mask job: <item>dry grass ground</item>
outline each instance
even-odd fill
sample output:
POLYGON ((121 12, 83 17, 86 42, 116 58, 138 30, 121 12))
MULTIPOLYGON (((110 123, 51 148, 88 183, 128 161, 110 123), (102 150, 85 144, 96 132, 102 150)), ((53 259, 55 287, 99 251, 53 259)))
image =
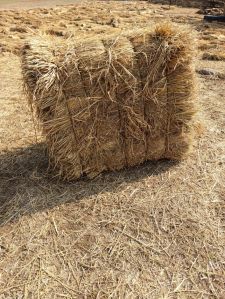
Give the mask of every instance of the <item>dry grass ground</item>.
POLYGON ((214 76, 199 76, 199 98, 202 109, 201 116, 204 123, 204 129, 195 146, 194 152, 188 160, 179 164, 166 161, 145 164, 141 166, 118 172, 104 174, 91 181, 85 179, 71 183, 58 182, 48 170, 44 144, 39 131, 35 134, 33 122, 26 100, 23 95, 18 50, 26 37, 52 29, 63 32, 59 38, 66 38, 66 33, 87 35, 96 32, 120 30, 132 26, 144 26, 148 21, 170 19, 179 23, 188 23, 198 34, 199 55, 196 61, 196 68, 211 68, 224 74, 225 62, 202 60, 203 52, 223 52, 225 45, 225 27, 221 24, 203 24, 200 16, 196 14, 194 9, 178 8, 174 7, 169 11, 158 5, 152 5, 145 2, 96 2, 91 4, 84 3, 74 6, 65 6, 47 10, 42 8, 20 11, 16 10, 0 12, 0 42, 1 46, 0 63, 0 100, 1 104, 0 135, 0 298, 44 298, 141 298, 154 299, 225 298, 225 161, 225 113, 224 109, 225 81, 214 76))

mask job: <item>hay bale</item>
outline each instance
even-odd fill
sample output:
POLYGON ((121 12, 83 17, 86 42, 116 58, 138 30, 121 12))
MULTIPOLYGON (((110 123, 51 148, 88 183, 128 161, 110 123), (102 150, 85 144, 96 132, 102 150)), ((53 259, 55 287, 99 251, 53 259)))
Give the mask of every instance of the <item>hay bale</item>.
POLYGON ((86 40, 69 40, 62 43, 58 41, 54 43, 46 38, 36 38, 24 46, 22 53, 22 67, 25 89, 43 127, 43 133, 46 137, 49 152, 50 160, 58 171, 59 175, 68 180, 78 178, 84 174, 92 177, 105 170, 118 170, 125 167, 139 164, 147 160, 154 160, 164 158, 179 160, 185 157, 189 151, 192 143, 193 133, 193 117, 195 113, 194 72, 192 65, 193 51, 193 41, 191 35, 186 30, 168 24, 157 26, 153 29, 138 30, 114 36, 93 37, 86 40))

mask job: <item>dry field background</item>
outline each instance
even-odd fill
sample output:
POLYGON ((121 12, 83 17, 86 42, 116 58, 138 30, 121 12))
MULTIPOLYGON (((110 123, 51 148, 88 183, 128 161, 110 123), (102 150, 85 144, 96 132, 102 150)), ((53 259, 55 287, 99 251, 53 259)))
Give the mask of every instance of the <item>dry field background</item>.
POLYGON ((225 26, 221 24, 205 24, 193 8, 178 8, 173 5, 170 11, 164 6, 144 2, 114 1, 96 1, 47 8, 0 10, 0 101, 1 105, 0 132, 0 298, 44 298, 141 298, 154 299, 225 298, 225 122, 224 100, 225 94, 225 26), (19 50, 25 39, 37 34, 51 34, 61 39, 71 36, 100 34, 104 32, 125 30, 132 27, 141 27, 153 21, 159 22, 171 20, 177 23, 187 24, 196 32, 198 52, 196 59, 196 70, 198 74, 199 97, 203 127, 192 154, 188 160, 178 164, 167 161, 149 162, 141 166, 114 173, 106 173, 91 181, 84 179, 71 183, 66 183, 56 180, 48 169, 44 143, 39 130, 35 130, 33 120, 23 93, 20 68, 19 50))

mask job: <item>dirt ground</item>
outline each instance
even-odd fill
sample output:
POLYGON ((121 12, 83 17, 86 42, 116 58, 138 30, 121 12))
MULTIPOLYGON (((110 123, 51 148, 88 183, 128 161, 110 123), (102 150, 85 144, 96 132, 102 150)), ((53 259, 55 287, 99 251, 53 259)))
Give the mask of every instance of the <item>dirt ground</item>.
POLYGON ((64 5, 73 4, 79 2, 78 0, 34 0, 10 0, 12 1, 6 0, 1 0, 0 3, 0 10, 17 9, 28 9, 41 7, 43 8, 50 7, 54 7, 58 5, 64 5))
POLYGON ((170 10, 164 5, 131 1, 93 1, 48 8, 42 7, 27 9, 20 8, 0 11, 0 180, 0 299, 23 298, 80 298, 139 298, 154 299, 225 298, 225 112, 224 108, 225 94, 225 25, 217 23, 204 24, 201 15, 196 14, 197 9, 172 6, 170 10), (180 163, 174 163, 170 161, 148 162, 143 165, 114 173, 106 173, 92 180, 83 179, 76 182, 66 183, 54 178, 53 172, 48 170, 48 160, 45 150, 45 142, 35 125, 22 89, 22 83, 19 52, 26 39, 38 34, 52 34, 63 40, 75 34, 84 36, 112 31, 118 32, 132 27, 141 27, 151 22, 159 22, 170 20, 179 24, 187 24, 195 33, 197 52, 195 61, 198 86, 199 116, 203 127, 189 159, 180 163))

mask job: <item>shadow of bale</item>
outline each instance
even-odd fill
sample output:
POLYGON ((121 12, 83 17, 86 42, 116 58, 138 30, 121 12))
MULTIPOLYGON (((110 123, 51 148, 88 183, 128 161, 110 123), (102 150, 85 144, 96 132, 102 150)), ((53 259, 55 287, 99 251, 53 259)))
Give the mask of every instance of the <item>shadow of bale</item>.
POLYGON ((139 166, 130 168, 115 172, 106 172, 91 180, 85 177, 73 182, 65 182, 54 176, 54 170, 48 170, 48 159, 44 144, 37 144, 26 148, 16 149, 18 150, 2 153, 0 156, 0 225, 4 225, 9 222, 18 220, 23 215, 31 214, 47 210, 65 203, 78 201, 103 192, 117 192, 120 187, 128 183, 138 181, 146 177, 158 175, 167 171, 170 167, 175 165, 176 162, 165 160, 154 162, 149 161, 139 166))

